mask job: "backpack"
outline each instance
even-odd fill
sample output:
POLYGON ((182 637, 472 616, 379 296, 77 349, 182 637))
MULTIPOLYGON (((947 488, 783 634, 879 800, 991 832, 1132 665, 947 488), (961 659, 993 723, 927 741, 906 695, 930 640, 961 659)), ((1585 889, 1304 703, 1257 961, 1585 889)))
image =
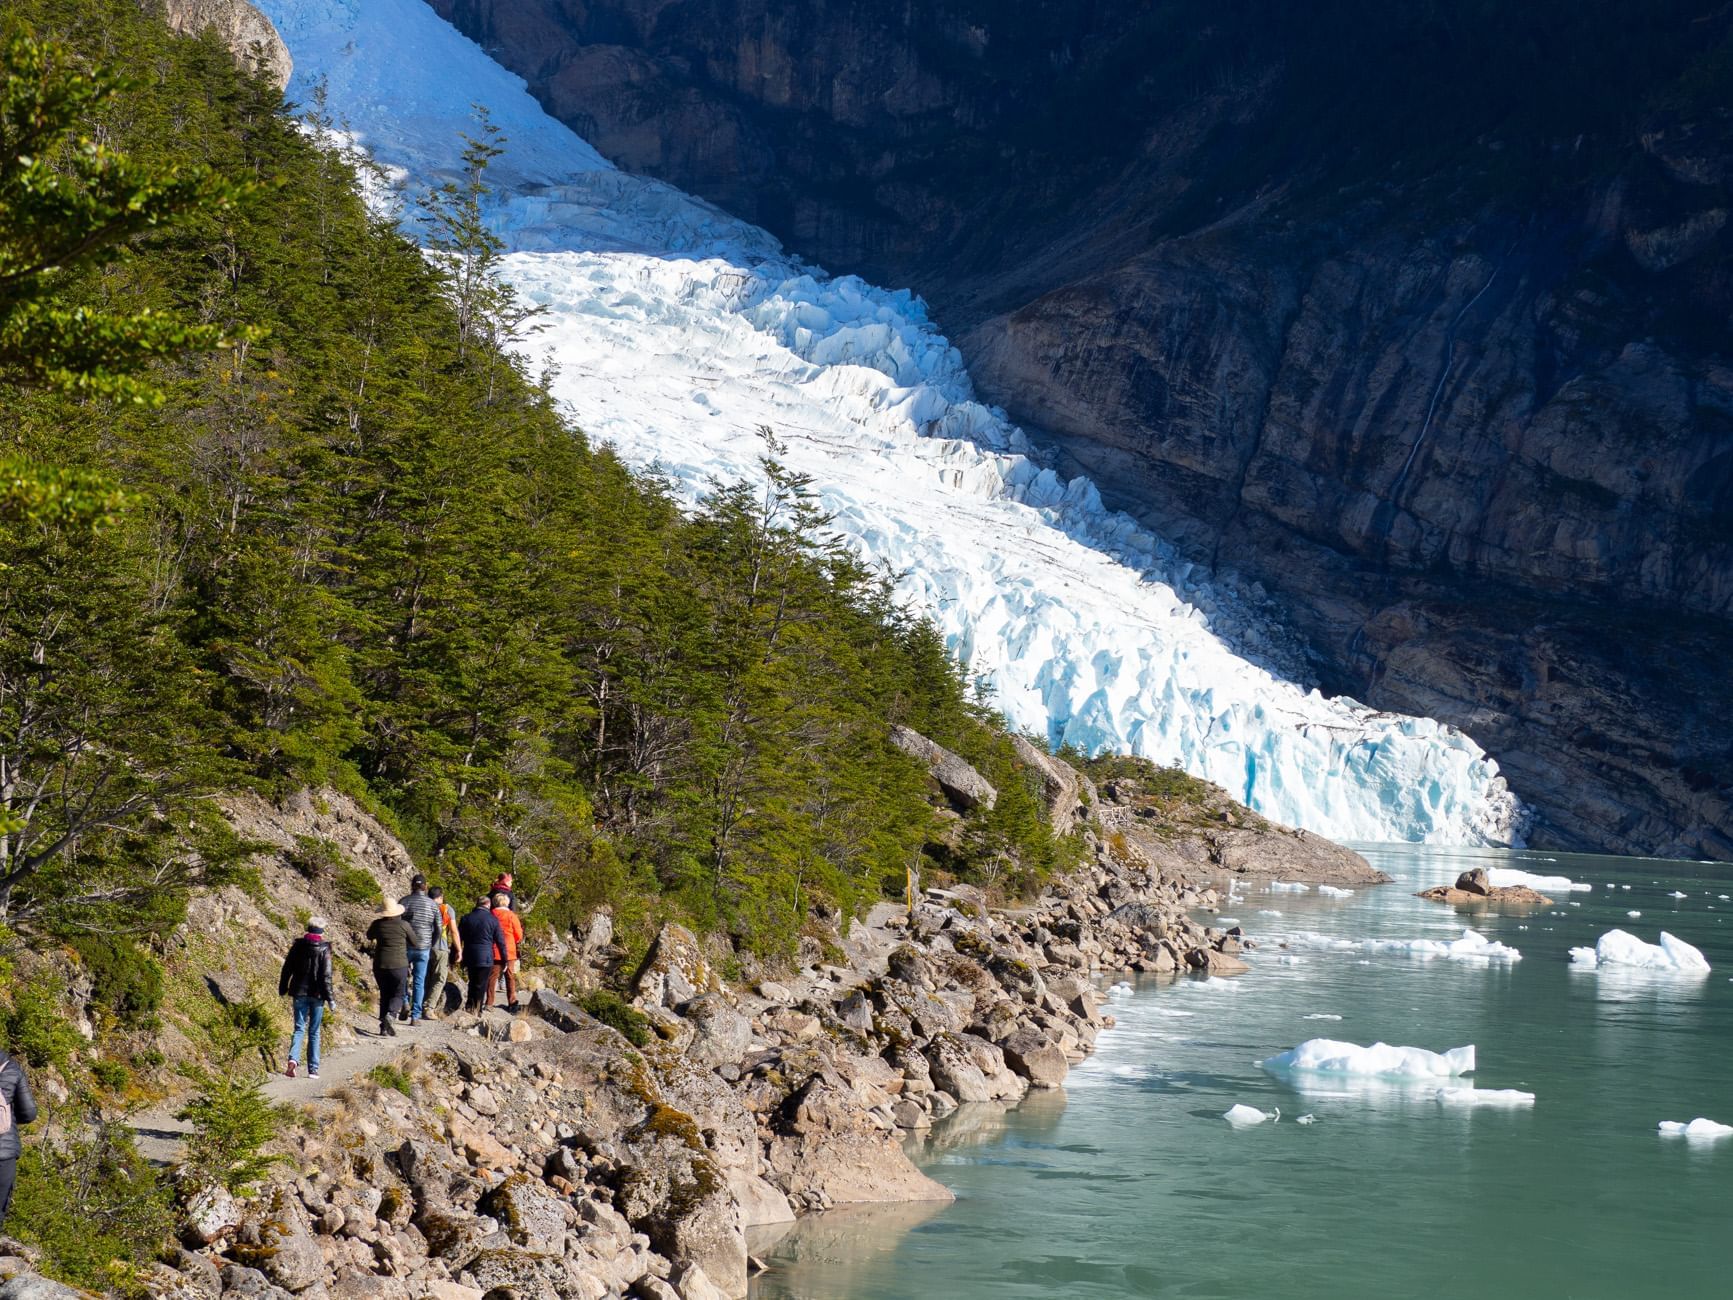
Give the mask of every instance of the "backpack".
MULTIPOLYGON (((0 1086, 0 1135, 9 1134, 13 1128, 13 1110, 11 1100, 11 1091, 0 1086)), ((4 1079, 5 1071, 16 1064, 9 1058, 0 1062, 0 1079, 4 1079)))

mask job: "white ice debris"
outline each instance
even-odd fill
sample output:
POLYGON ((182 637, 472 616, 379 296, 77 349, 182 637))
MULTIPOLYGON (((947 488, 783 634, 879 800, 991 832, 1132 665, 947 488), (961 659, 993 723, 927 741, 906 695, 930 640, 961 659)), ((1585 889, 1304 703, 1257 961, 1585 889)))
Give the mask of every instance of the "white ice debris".
POLYGON ((1661 1121, 1658 1126, 1659 1133, 1664 1136, 1682 1136, 1692 1140, 1717 1139, 1733 1135, 1733 1125, 1719 1123, 1703 1117, 1699 1117, 1687 1123, 1678 1121, 1661 1121))
POLYGON ((1310 1013, 1302 1017, 1307 1020, 1332 1021, 1340 1021, 1344 1018, 1339 1014, 1327 1013, 1310 1013))
POLYGON ((1638 919, 1642 916, 1642 912, 1639 910, 1631 910, 1627 912, 1627 916, 1632 919, 1638 919))
POLYGON ((1449 1087, 1438 1089, 1434 1095, 1441 1104, 1453 1105, 1518 1107, 1532 1105, 1535 1099, 1535 1094, 1514 1089, 1484 1089, 1472 1087, 1449 1087))
POLYGON ((1275 1071, 1301 1071, 1404 1078, 1448 1078, 1473 1073, 1475 1069, 1475 1048, 1471 1044, 1439 1053, 1416 1047, 1394 1046, 1380 1042, 1368 1047, 1338 1040, 1320 1038, 1306 1041, 1295 1048, 1259 1062, 1264 1068, 1275 1071))
POLYGON ((1310 1125, 1317 1122, 1317 1117, 1313 1114, 1306 1114, 1296 1118, 1295 1123, 1303 1125, 1310 1125))
POLYGON ((1284 940, 1291 947, 1346 952, 1356 951, 1372 954, 1394 954, 1475 962, 1513 962, 1521 959, 1521 951, 1498 941, 1490 940, 1474 929, 1464 929, 1460 938, 1446 941, 1426 938, 1404 939, 1371 938, 1349 939, 1307 931, 1295 933, 1284 940))
POLYGON ((1319 884, 1316 891, 1321 895, 1329 897, 1348 897, 1353 895, 1354 891, 1350 889, 1333 886, 1326 884, 1319 884))
POLYGON ((1592 891, 1593 884, 1576 882, 1563 876, 1537 874, 1513 868, 1495 867, 1488 870, 1489 881, 1495 887, 1523 886, 1542 892, 1592 891))
POLYGON ((1254 1126, 1269 1121, 1279 1121, 1280 1117, 1279 1107, 1270 1113, 1239 1102, 1223 1113, 1223 1118, 1232 1126, 1238 1128, 1254 1126))
POLYGON ((1310 890, 1311 886, 1305 883, 1297 882, 1273 881, 1269 887, 1272 892, 1283 892, 1304 893, 1310 890))
POLYGON ((1257 915, 1264 916, 1272 916, 1279 917, 1283 915, 1283 911, 1272 909, 1260 909, 1257 915))
POLYGON ((1689 897, 1687 893, 1680 891, 1674 891, 1669 894, 1669 897, 1676 899, 1681 899, 1689 897))
POLYGON ((1267 619, 1262 593, 1209 582, 1167 542, 1104 505, 1093 483, 1045 468, 1022 431, 976 398, 962 360, 914 294, 826 274, 785 254, 773 237, 661 182, 619 171, 541 108, 514 77, 419 0, 258 0, 289 46, 296 70, 289 95, 305 103, 323 82, 329 111, 405 190, 405 228, 412 230, 416 194, 460 176, 460 131, 476 131, 471 105, 483 103, 507 138, 486 216, 509 249, 504 272, 529 303, 544 308, 543 329, 521 345, 535 365, 550 350, 557 368, 553 392, 580 426, 639 466, 660 465, 682 498, 694 501, 715 480, 758 476, 762 426, 775 431, 790 469, 811 475, 836 531, 856 553, 901 575, 899 595, 936 621, 953 652, 991 682, 996 701, 1015 725, 1085 749, 1135 752, 1212 779, 1265 815, 1339 839, 1473 843, 1519 842, 1526 813, 1484 751, 1455 728, 1324 697, 1238 656, 1233 646, 1262 638, 1267 619))
POLYGON ((1217 926, 1229 927, 1237 925, 1240 923, 1238 918, 1228 917, 1217 917, 1217 926))
POLYGON ((1650 944, 1622 929, 1614 929, 1603 935, 1593 948, 1579 947, 1570 949, 1569 956, 1573 965, 1589 968, 1610 967, 1627 967, 1692 974, 1704 974, 1711 970, 1710 964, 1699 949, 1664 931, 1660 932, 1658 944, 1650 944))

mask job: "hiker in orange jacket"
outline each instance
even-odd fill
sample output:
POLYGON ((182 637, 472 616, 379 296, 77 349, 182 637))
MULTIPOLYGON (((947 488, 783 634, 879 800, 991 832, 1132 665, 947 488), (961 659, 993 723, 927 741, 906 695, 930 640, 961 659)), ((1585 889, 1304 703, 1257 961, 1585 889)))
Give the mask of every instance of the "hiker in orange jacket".
POLYGON ((510 906, 510 897, 502 891, 493 895, 493 913, 499 922, 504 942, 503 950, 498 951, 497 957, 506 985, 507 1009, 514 1014, 520 1010, 517 995, 518 948, 523 942, 525 933, 521 920, 510 906))

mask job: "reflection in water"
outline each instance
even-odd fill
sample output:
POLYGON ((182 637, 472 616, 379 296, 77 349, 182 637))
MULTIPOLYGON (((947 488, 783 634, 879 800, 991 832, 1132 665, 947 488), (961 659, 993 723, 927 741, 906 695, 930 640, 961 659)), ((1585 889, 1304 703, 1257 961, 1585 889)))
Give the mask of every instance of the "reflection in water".
POLYGON ((879 1267, 895 1255, 904 1236, 949 1208, 945 1202, 926 1201, 897 1204, 844 1206, 792 1222, 748 1229, 748 1251, 757 1258, 770 1258, 769 1269, 754 1282, 753 1296, 820 1297, 835 1294, 839 1278, 857 1277, 879 1267))

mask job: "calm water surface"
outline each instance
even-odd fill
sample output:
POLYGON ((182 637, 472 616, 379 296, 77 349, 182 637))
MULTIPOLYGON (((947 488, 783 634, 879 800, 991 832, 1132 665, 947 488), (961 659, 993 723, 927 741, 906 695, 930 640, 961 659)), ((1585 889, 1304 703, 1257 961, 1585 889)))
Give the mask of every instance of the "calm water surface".
POLYGON ((1733 1296, 1733 1136, 1711 1145, 1657 1137, 1657 1121, 1702 1116, 1733 1124, 1733 900, 1733 868, 1621 858, 1383 847, 1363 850, 1398 882, 1337 899, 1256 889, 1224 911, 1262 941, 1252 974, 1227 983, 1146 979, 1108 1008, 1120 1021, 1060 1093, 1038 1094, 1013 1111, 971 1106, 914 1149, 919 1163, 958 1194, 952 1206, 872 1209, 814 1217, 759 1248, 771 1265, 753 1293, 761 1300, 1320 1296, 1609 1297, 1733 1296), (1315 1036, 1426 1047, 1478 1046, 1477 1086, 1536 1093, 1531 1109, 1445 1107, 1422 1087, 1355 1087, 1274 1077, 1253 1063, 1315 1036), (1410 896, 1473 865, 1511 865, 1594 884, 1536 912, 1470 915, 1410 896), (1662 928, 1701 948, 1715 969, 1704 979, 1571 969, 1565 954, 1617 925, 1653 943, 1662 928), (1465 923, 1523 952, 1513 965, 1278 947, 1284 935, 1450 939, 1465 923), (1235 1131, 1219 1117, 1237 1101, 1283 1113, 1281 1122, 1235 1131))

